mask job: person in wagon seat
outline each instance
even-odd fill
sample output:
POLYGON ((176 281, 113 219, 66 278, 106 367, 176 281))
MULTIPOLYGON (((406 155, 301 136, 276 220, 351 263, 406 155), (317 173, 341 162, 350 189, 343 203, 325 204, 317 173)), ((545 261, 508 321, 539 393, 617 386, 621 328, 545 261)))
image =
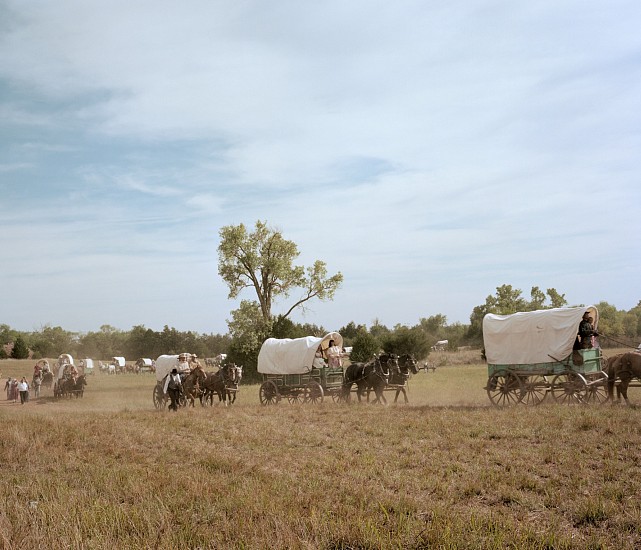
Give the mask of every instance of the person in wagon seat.
POLYGON ((328 359, 328 366, 331 368, 342 368, 342 358, 344 355, 341 348, 338 346, 336 346, 334 340, 329 340, 329 346, 326 351, 328 359))
POLYGON ((592 324, 593 320, 590 316, 588 312, 585 312, 581 321, 579 325, 578 334, 580 338, 581 342, 581 349, 589 349, 593 347, 592 340, 593 342, 593 336, 599 336, 595 330, 592 324))

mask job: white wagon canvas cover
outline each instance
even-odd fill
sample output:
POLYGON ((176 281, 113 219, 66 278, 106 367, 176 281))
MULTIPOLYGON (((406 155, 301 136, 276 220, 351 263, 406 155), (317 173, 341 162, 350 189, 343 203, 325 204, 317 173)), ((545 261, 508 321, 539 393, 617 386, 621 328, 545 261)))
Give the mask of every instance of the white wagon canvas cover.
POLYGON ((338 332, 332 332, 322 337, 309 336, 295 339, 283 339, 269 338, 263 344, 258 356, 258 373, 282 375, 291 374, 305 374, 311 371, 316 351, 321 345, 324 353, 329 346, 329 341, 333 339, 336 346, 343 347, 343 338, 338 332))
POLYGON ((510 315, 487 314, 483 320, 483 336, 487 361, 491 365, 530 364, 549 363, 564 360, 572 353, 580 322, 584 313, 588 312, 592 318, 595 331, 598 325, 598 310, 593 306, 571 308, 558 308, 528 312, 521 312, 510 315))
POLYGON ((181 353, 183 354, 169 355, 161 355, 156 360, 156 377, 157 381, 162 381, 166 375, 170 373, 173 368, 177 369, 179 373, 187 373, 191 370, 188 361, 180 361, 181 357, 189 356, 191 354, 181 353))

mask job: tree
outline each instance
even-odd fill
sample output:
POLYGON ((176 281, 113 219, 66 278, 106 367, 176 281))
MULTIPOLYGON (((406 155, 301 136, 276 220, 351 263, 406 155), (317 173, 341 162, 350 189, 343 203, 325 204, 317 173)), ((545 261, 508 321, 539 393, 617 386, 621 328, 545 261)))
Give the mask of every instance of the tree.
POLYGON ((22 336, 17 336, 15 340, 11 354, 11 357, 15 359, 27 359, 29 356, 29 350, 27 346, 25 341, 22 336))
POLYGON ((280 231, 268 227, 265 222, 257 221, 253 232, 249 233, 244 224, 226 226, 220 229, 221 241, 218 248, 219 258, 218 269, 221 276, 229 288, 229 299, 235 299, 245 288, 251 288, 255 291, 263 320, 267 323, 272 323, 272 308, 276 299, 280 297, 287 298, 294 289, 298 288, 302 289, 302 293, 281 317, 286 318, 297 308, 313 298, 324 300, 332 299, 343 280, 341 272, 328 278, 325 263, 318 259, 311 267, 295 266, 294 261, 300 255, 295 242, 284 239, 280 231))
POLYGON ((243 300, 238 309, 232 311, 232 319, 228 321, 231 339, 228 356, 228 361, 242 365, 246 368, 245 372, 251 378, 256 371, 258 353, 262 344, 271 334, 273 326, 273 321, 264 321, 260 308, 256 302, 243 300))
POLYGON ((429 355, 430 343, 427 334, 419 327, 410 328, 403 326, 399 326, 392 332, 383 339, 383 346, 385 351, 389 353, 394 353, 398 355, 406 354, 410 354, 418 359, 424 359, 429 355))
POLYGON ((65 330, 59 326, 53 327, 49 325, 41 326, 40 332, 34 332, 31 337, 31 346, 35 354, 39 357, 57 357, 63 353, 75 353, 75 334, 65 330))
POLYGON ((343 338, 345 345, 350 345, 359 334, 363 332, 367 332, 367 327, 364 325, 357 325, 352 321, 346 325, 338 330, 343 338))
POLYGON ((564 294, 560 294, 553 288, 547 289, 547 296, 550 298, 551 306, 545 306, 545 296, 538 286, 531 287, 531 301, 528 302, 522 295, 521 289, 515 289, 510 285, 505 284, 496 288, 496 294, 487 296, 486 300, 484 305, 480 305, 475 307, 470 317, 470 327, 467 334, 468 339, 477 339, 482 337, 482 324, 483 318, 486 314, 490 313, 502 315, 508 315, 519 312, 526 311, 530 311, 552 307, 561 307, 567 304, 564 294))
POLYGON ((373 356, 381 351, 381 344, 377 338, 368 332, 360 332, 353 341, 353 348, 349 358, 353 362, 366 362, 373 358, 373 356))

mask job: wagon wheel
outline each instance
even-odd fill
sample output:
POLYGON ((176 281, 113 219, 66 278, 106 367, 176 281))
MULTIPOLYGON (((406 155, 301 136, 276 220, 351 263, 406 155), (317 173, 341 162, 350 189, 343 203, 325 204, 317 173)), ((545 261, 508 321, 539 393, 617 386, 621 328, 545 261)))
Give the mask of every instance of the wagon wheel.
POLYGON ((588 378, 587 395, 587 402, 594 403, 600 404, 608 402, 607 381, 607 374, 600 372, 593 375, 588 378))
POLYGON ((538 405, 544 401, 550 388, 550 385, 545 375, 532 375, 525 377, 524 383, 524 395, 521 403, 528 405, 538 405))
POLYGON ((160 385, 155 385, 153 392, 153 402, 156 409, 164 409, 166 405, 167 401, 166 397, 160 385))
POLYGON ((309 403, 318 404, 323 402, 324 392, 321 384, 314 380, 311 380, 305 388, 305 395, 304 399, 305 403, 309 403))
POLYGON ((493 405, 499 407, 503 407, 518 404, 523 399, 525 391, 522 380, 515 374, 511 372, 500 372, 492 375, 488 380, 486 388, 488 396, 493 405))
POLYGON ((559 374, 552 380, 551 392, 556 402, 565 404, 578 403, 586 403, 588 391, 585 378, 580 374, 569 370, 568 372, 559 374))
POLYGON ((275 383, 271 380, 267 380, 260 386, 259 391, 259 399, 262 405, 274 405, 278 403, 280 399, 279 391, 275 383))
POLYGON ((292 388, 288 394, 287 398, 290 404, 300 404, 304 403, 305 399, 305 393, 304 389, 300 388, 292 388))

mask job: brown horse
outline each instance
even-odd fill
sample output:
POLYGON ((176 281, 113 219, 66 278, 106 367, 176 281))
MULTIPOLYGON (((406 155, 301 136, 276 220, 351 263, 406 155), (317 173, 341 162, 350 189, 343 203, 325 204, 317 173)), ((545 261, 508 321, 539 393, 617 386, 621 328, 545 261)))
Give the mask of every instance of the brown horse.
POLYGON ((84 393, 84 388, 87 384, 86 377, 84 374, 74 378, 70 376, 58 382, 59 394, 60 397, 66 397, 70 398, 74 395, 76 398, 83 397, 84 393))
POLYGON ((42 386, 50 389, 53 385, 54 381, 53 373, 49 370, 47 371, 42 373, 42 380, 41 384, 42 386))
POLYGON ((235 402, 240 383, 242 379, 242 366, 238 366, 234 363, 227 363, 222 368, 224 384, 224 391, 218 394, 220 400, 222 400, 226 405, 228 400, 230 405, 235 402))
POLYGON ((206 378, 206 375, 202 366, 198 365, 192 369, 190 373, 185 376, 182 381, 182 390, 185 398, 189 403, 193 408, 195 401, 195 399, 201 396, 206 378))
POLYGON ((614 401, 614 388, 617 378, 620 382, 617 386, 617 397, 619 401, 622 394, 626 404, 630 405, 627 394, 627 390, 630 383, 633 378, 641 379, 641 354, 633 352, 628 352, 609 359, 606 366, 608 377, 608 399, 614 401))
POLYGON ((213 396, 217 395, 220 400, 226 405, 234 402, 236 398, 236 393, 242 377, 242 368, 232 363, 224 364, 216 373, 207 373, 203 386, 204 393, 201 397, 201 405, 208 404, 213 405, 213 396))

